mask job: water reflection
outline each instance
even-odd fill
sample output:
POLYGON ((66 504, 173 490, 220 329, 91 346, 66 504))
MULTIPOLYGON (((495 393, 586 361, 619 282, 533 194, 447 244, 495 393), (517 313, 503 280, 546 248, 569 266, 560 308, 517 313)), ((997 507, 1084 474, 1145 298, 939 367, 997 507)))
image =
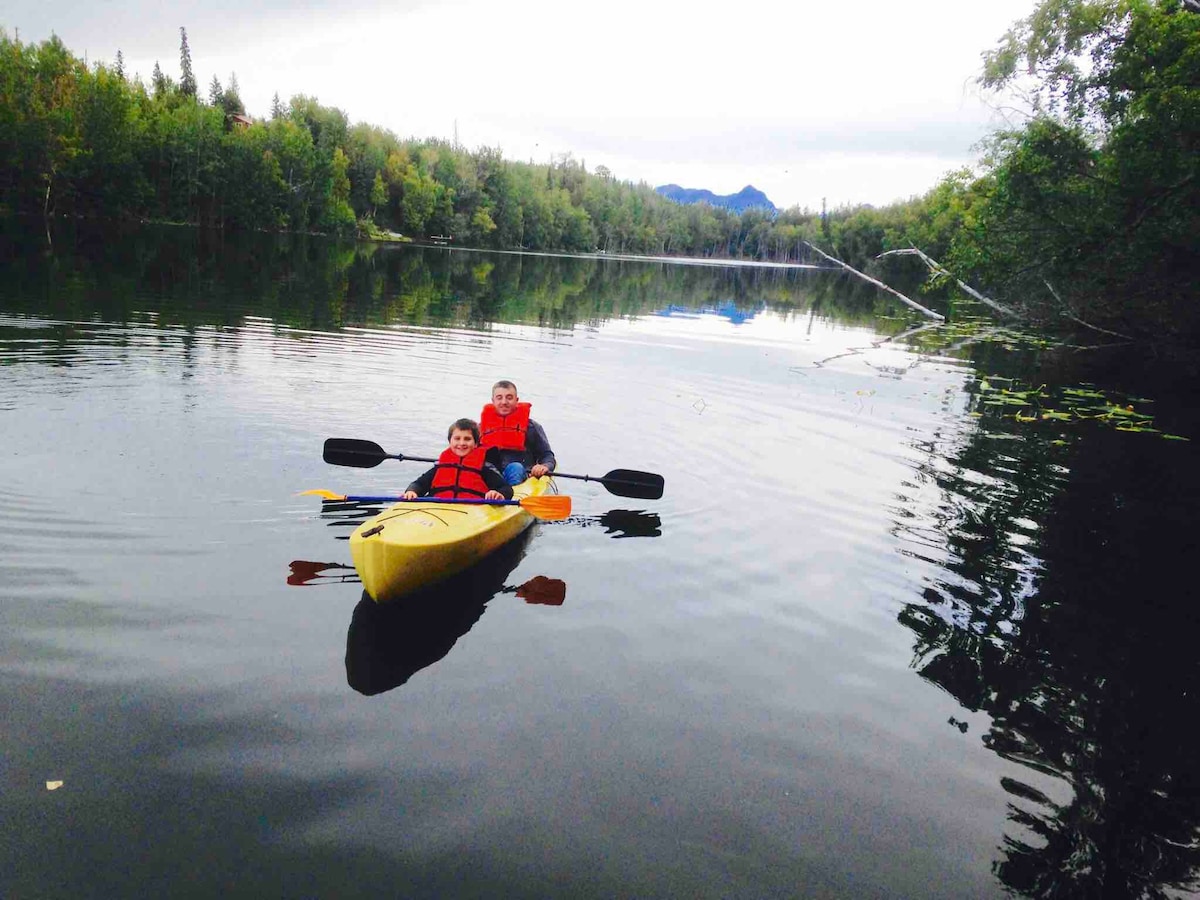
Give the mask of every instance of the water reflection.
MULTIPOLYGON (((1200 494, 1200 474, 1182 473, 1164 442, 1090 427, 1085 438, 1064 443, 1052 429, 1022 427, 1013 418, 976 403, 977 425, 965 430, 952 426, 917 447, 923 456, 893 509, 895 534, 904 540, 903 552, 936 568, 919 597, 902 608, 898 621, 914 633, 914 665, 920 676, 991 719, 982 743, 1028 773, 1000 780, 1008 796, 1008 827, 993 871, 1009 890, 1026 897, 1163 897, 1200 888, 1200 784, 1186 724, 1200 714, 1200 624, 1183 566, 1199 549, 1194 529, 1182 527, 1200 494)), ((1016 377, 1071 383, 1080 375, 1043 371, 1003 372, 1016 377)), ((997 372, 995 359, 981 371, 997 372)))
POLYGON ((692 266, 640 261, 482 253, 417 247, 343 244, 307 235, 239 235, 235 240, 197 230, 147 227, 100 232, 84 223, 58 223, 53 252, 48 255, 44 241, 5 226, 0 218, 0 293, 10 311, 80 322, 98 316, 106 322, 138 321, 151 312, 159 325, 243 325, 248 315, 269 319, 272 324, 308 330, 330 330, 350 326, 402 324, 455 325, 486 330, 496 323, 522 323, 564 328, 627 316, 708 312, 742 325, 766 307, 815 310, 846 325, 869 322, 882 333, 899 332, 904 324, 885 315, 890 308, 877 291, 846 280, 841 272, 811 269, 692 266))
POLYGON ((662 317, 694 317, 701 314, 712 314, 728 319, 733 325, 739 325, 751 320, 765 307, 753 308, 742 307, 730 299, 711 307, 698 308, 673 304, 661 309, 654 311, 655 315, 662 317))
POLYGON ((319 562, 304 560, 294 560, 289 565, 290 573, 287 578, 287 584, 294 586, 303 586, 308 587, 326 584, 361 583, 361 579, 357 575, 353 566, 337 563, 319 562))
POLYGON ((543 527, 550 525, 573 525, 581 527, 599 527, 604 529, 606 533, 615 539, 635 537, 660 537, 662 533, 662 521, 658 514, 640 510, 613 509, 597 516, 581 515, 573 515, 564 520, 543 523, 543 527))
POLYGON ((530 536, 528 531, 472 568, 432 588, 390 604, 376 604, 365 592, 354 610, 347 636, 346 662, 347 682, 354 690, 369 696, 386 692, 406 683, 414 674, 442 659, 482 616, 488 602, 500 594, 513 594, 533 605, 562 606, 567 586, 560 580, 538 575, 520 585, 506 586, 505 582, 523 557, 530 536))

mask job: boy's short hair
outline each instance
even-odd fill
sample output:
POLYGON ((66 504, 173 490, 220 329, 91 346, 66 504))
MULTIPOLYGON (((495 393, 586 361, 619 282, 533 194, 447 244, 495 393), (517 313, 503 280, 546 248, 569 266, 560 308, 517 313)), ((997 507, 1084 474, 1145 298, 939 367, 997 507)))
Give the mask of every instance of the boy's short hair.
POLYGON ((454 431, 458 430, 469 431, 473 434, 476 444, 479 444, 481 440, 479 426, 474 420, 467 418, 460 418, 453 423, 449 428, 447 434, 447 441, 449 441, 454 431))
POLYGON ((498 388, 505 388, 512 389, 514 393, 520 394, 517 387, 511 380, 499 380, 492 387, 493 395, 498 388))

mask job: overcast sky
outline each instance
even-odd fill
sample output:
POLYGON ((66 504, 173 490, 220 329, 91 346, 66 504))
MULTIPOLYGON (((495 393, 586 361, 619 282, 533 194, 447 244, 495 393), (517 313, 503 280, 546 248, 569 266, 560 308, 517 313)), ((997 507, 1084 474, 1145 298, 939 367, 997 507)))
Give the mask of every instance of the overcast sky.
POLYGON ((93 0, 5 0, 0 25, 23 41, 39 41, 56 32, 71 50, 94 61, 111 61, 121 48, 129 71, 148 77, 156 59, 170 76, 179 77, 179 25, 186 27, 197 81, 204 96, 215 73, 224 85, 235 71, 249 114, 267 115, 272 95, 308 94, 345 111, 353 122, 365 121, 410 137, 457 137, 464 146, 497 145, 509 159, 540 161, 568 151, 593 170, 604 164, 619 178, 732 193, 751 183, 782 207, 884 203, 925 192, 946 172, 974 162, 976 142, 1000 123, 974 84, 984 51, 993 47, 1010 24, 1032 11, 1034 0, 909 0, 709 2, 702 0, 616 0, 603 4, 509 0, 320 0, 300 5, 280 0, 220 0, 200 5, 93 0))

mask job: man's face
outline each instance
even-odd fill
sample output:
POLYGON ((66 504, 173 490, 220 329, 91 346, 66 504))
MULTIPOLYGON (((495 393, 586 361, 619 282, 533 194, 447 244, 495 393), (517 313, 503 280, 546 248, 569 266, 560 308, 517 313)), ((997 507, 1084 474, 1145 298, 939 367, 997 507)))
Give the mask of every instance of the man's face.
POLYGON ((492 401, 493 405, 501 416, 507 416, 514 410, 519 400, 516 390, 512 388, 499 387, 494 390, 492 397, 492 401))

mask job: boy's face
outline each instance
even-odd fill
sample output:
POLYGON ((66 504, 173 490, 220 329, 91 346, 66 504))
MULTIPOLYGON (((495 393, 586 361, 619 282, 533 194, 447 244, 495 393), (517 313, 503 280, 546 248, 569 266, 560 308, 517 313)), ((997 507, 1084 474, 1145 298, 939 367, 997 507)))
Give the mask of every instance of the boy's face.
POLYGON ((519 400, 517 393, 513 388, 498 387, 494 391, 492 397, 492 402, 498 413, 502 416, 507 416, 513 411, 519 400))
POLYGON ((468 430, 458 429, 454 429, 451 434, 449 442, 450 449, 459 457, 463 457, 470 453, 476 446, 475 438, 472 432, 468 430))

